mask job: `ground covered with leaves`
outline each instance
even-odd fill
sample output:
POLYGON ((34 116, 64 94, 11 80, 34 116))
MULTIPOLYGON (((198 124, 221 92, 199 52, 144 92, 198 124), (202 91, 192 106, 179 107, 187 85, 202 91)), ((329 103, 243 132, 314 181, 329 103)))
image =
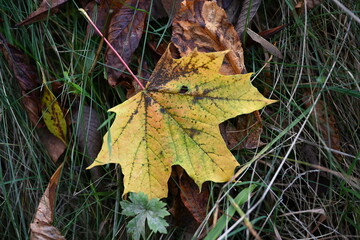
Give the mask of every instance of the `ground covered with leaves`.
POLYGON ((360 239, 360 129, 360 55, 359 50, 360 2, 354 1, 294 0, 290 1, 226 0, 211 1, 199 0, 98 0, 0 1, 0 239, 7 239, 114 239, 360 239), (115 49, 109 47, 78 8, 82 7, 115 49), (120 54, 126 64, 120 61, 116 53, 120 54))

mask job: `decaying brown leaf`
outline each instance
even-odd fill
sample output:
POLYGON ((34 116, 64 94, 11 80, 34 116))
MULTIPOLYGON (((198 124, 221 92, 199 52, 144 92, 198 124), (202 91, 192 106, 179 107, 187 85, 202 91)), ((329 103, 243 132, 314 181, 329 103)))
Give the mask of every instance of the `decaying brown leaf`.
MULTIPOLYGON (((286 27, 288 26, 288 24, 284 24, 267 30, 262 31, 257 33, 258 35, 265 39, 269 39, 276 34, 281 31, 286 27)), ((256 42, 249 38, 246 41, 246 47, 253 45, 256 42)))
POLYGON ((180 9, 182 0, 161 0, 162 5, 168 16, 171 17, 175 15, 179 10, 180 9))
POLYGON ((89 5, 89 2, 98 2, 101 0, 78 0, 78 3, 79 1, 82 7, 86 7, 88 3, 89 5))
POLYGON ((241 11, 236 24, 236 30, 240 37, 242 35, 245 30, 249 27, 249 22, 252 20, 256 13, 262 1, 260 0, 244 0, 242 4, 242 6, 241 11))
POLYGON ((62 163, 55 172, 51 178, 48 185, 39 203, 37 210, 35 214, 34 219, 30 225, 31 233, 30 239, 33 240, 65 240, 65 239, 57 228, 52 225, 54 218, 54 210, 55 206, 56 192, 63 165, 62 163))
POLYGON ((180 189, 180 195, 182 202, 184 205, 192 215, 197 222, 200 223, 204 220, 207 214, 207 209, 209 198, 210 192, 209 194, 208 183, 205 183, 202 188, 201 192, 196 184, 187 174, 182 168, 178 167, 178 174, 180 189))
MULTIPOLYGON (((114 14, 110 22, 109 27, 108 40, 122 57, 127 64, 129 63, 133 54, 139 43, 142 36, 148 9, 149 11, 150 1, 146 0, 128 0, 120 10, 114 14)), ((120 61, 115 54, 110 48, 107 48, 105 55, 105 61, 108 66, 107 68, 108 76, 108 83, 112 86, 119 84, 119 77, 124 73, 121 71, 125 70, 125 66, 120 61)))
POLYGON ((28 57, 14 46, 8 43, 5 38, 0 35, 0 48, 13 72, 15 79, 19 83, 21 91, 22 99, 21 99, 27 113, 30 121, 35 127, 39 128, 44 126, 44 122, 40 120, 41 113, 40 92, 41 81, 37 73, 36 67, 30 63, 28 57))
POLYGON ((66 145, 63 141, 53 135, 46 127, 44 127, 36 129, 36 131, 42 144, 43 144, 52 160, 56 163, 65 150, 67 146, 66 145))
POLYGON ((242 45, 235 29, 228 21, 225 11, 214 2, 196 0, 194 1, 186 1, 186 4, 183 3, 181 8, 174 20, 173 27, 172 41, 179 50, 182 57, 186 55, 196 48, 202 52, 212 52, 217 51, 230 50, 226 56, 223 64, 220 73, 226 75, 243 73, 244 69, 244 62, 242 45))
POLYGON ((55 13, 58 12, 60 6, 68 1, 69 0, 43 0, 42 2, 36 11, 32 12, 27 18, 18 24, 17 23, 18 26, 30 24, 35 22, 38 21, 45 19, 47 16, 55 13))
MULTIPOLYGON (((82 152, 87 163, 90 164, 96 157, 101 149, 102 139, 101 135, 98 129, 100 126, 100 122, 99 117, 96 111, 92 107, 85 105, 80 107, 78 103, 77 105, 72 107, 72 122, 74 126, 77 140, 78 149, 82 152)), ((99 180, 104 174, 101 167, 95 167, 90 170, 92 179, 95 184, 96 182, 97 190, 101 190, 103 184, 99 180)))
POLYGON ((225 10, 228 18, 229 22, 235 25, 238 18, 241 7, 242 1, 234 0, 217 0, 217 4, 225 10))
MULTIPOLYGON (((86 5, 85 10, 94 22, 98 29, 100 29, 104 34, 107 30, 107 26, 110 19, 112 15, 112 13, 116 13, 123 5, 123 1, 111 0, 101 0, 97 1, 92 1, 90 2, 86 5)), ((95 31, 93 31, 93 27, 89 24, 88 23, 87 30, 87 36, 90 36, 90 33, 94 33, 92 34, 97 35, 99 34, 95 31)))
MULTIPOLYGON (((329 174, 324 171, 320 171, 317 173, 313 173, 308 175, 309 185, 317 194, 324 194, 328 191, 330 184, 329 174)), ((313 166, 320 166, 321 164, 318 149, 314 146, 309 145, 305 143, 299 148, 301 158, 301 162, 302 161, 310 163, 313 166)), ((313 194, 313 192, 309 192, 309 194, 313 194)))
MULTIPOLYGON (((103 30, 105 27, 109 14, 110 7, 109 6, 108 1, 105 0, 101 0, 99 4, 97 2, 93 1, 90 2, 86 5, 85 10, 91 18, 95 24, 97 28, 104 32, 103 30)), ((96 31, 93 31, 93 27, 89 24, 88 23, 86 34, 88 36, 92 35, 91 33, 95 34, 93 35, 98 35, 96 31)))
POLYGON ((15 47, 7 42, 5 38, 0 35, 0 49, 3 53, 9 65, 13 72, 15 79, 19 83, 22 97, 21 98, 23 104, 31 123, 36 129, 41 141, 44 145, 53 161, 56 162, 67 146, 62 141, 49 132, 42 118, 41 97, 41 82, 34 64, 33 66, 26 55, 15 47))
POLYGON ((283 59, 283 55, 282 54, 277 47, 272 44, 269 42, 264 38, 250 29, 248 27, 247 32, 247 33, 251 38, 252 40, 258 43, 266 50, 271 54, 281 59, 283 59))
POLYGON ((168 198, 169 202, 169 211, 172 215, 174 220, 174 224, 184 229, 186 232, 185 234, 193 235, 197 228, 198 228, 199 224, 194 218, 193 214, 190 213, 188 209, 184 204, 180 195, 180 189, 179 176, 178 171, 184 171, 180 166, 172 166, 171 178, 168 182, 169 190, 169 194, 168 198))

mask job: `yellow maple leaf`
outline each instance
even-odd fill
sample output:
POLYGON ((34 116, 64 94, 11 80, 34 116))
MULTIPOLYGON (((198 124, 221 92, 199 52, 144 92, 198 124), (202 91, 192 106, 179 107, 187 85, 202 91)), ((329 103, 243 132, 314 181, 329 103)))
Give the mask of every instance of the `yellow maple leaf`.
POLYGON ((238 163, 223 141, 218 125, 225 120, 260 109, 275 101, 264 98, 250 82, 251 74, 223 75, 218 74, 226 52, 202 53, 195 50, 188 55, 180 59, 173 59, 168 50, 159 61, 144 90, 121 104, 109 110, 116 113, 116 118, 109 131, 104 137, 104 142, 101 150, 97 158, 89 168, 99 165, 114 163, 120 164, 124 177, 124 194, 131 192, 143 192, 151 198, 156 197, 160 198, 167 197, 168 188, 167 183, 171 173, 171 165, 180 165, 196 183, 200 189, 203 182, 207 181, 222 182, 228 181, 233 175, 238 163))

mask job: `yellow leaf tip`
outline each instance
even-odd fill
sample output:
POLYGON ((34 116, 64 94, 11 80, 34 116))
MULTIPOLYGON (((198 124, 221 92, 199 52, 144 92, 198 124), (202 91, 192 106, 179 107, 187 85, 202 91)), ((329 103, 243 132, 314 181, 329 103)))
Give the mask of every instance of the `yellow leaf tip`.
POLYGON ((92 164, 85 169, 88 170, 89 170, 95 166, 96 166, 94 163, 92 164))

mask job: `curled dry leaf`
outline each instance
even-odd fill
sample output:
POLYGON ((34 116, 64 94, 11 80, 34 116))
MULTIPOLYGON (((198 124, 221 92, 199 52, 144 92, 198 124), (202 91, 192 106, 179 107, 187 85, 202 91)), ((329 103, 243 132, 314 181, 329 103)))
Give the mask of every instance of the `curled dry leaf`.
POLYGON ((260 0, 244 0, 242 4, 242 6, 241 11, 236 24, 236 30, 240 37, 242 35, 246 28, 247 29, 248 28, 250 20, 251 21, 252 20, 256 13, 262 1, 260 0))
POLYGON ((175 16, 176 14, 179 10, 180 9, 182 0, 161 0, 162 5, 164 9, 169 17, 175 16))
POLYGON ((41 86, 41 82, 36 70, 35 66, 31 64, 27 56, 22 52, 10 44, 0 34, 0 40, 1 42, 0 47, 9 65, 12 70, 16 80, 20 86, 22 98, 21 99, 30 121, 32 125, 36 127, 40 140, 44 145, 53 161, 56 162, 67 146, 58 138, 49 132, 42 118, 41 99, 41 95, 40 90, 41 86))
MULTIPOLYGON (((113 12, 117 12, 123 6, 123 2, 122 1, 110 0, 101 0, 97 1, 92 1, 90 2, 86 5, 85 10, 94 22, 97 28, 101 30, 102 32, 106 32, 106 28, 109 20, 113 12)), ((87 35, 88 37, 92 31, 94 35, 98 35, 97 31, 93 31, 93 27, 89 24, 88 23, 87 30, 87 35)))
POLYGON ((28 57, 14 46, 8 43, 4 37, 0 35, 0 47, 3 54, 13 72, 15 79, 19 83, 21 91, 22 99, 21 99, 29 118, 29 119, 33 126, 39 128, 44 126, 44 122, 40 121, 41 111, 40 94, 40 90, 41 82, 38 76, 36 68, 34 65, 30 64, 28 57))
MULTIPOLYGON (((130 62, 131 58, 139 43, 142 36, 148 9, 149 11, 150 1, 146 0, 128 0, 120 10, 114 14, 110 22, 109 27, 108 40, 121 56, 127 64, 130 62)), ((119 78, 123 73, 125 67, 110 48, 107 48, 105 55, 105 61, 108 66, 107 68, 108 76, 108 83, 112 86, 119 84, 119 78)))
POLYGON ((226 11, 227 16, 230 23, 235 24, 238 18, 239 12, 240 11, 242 2, 237 0, 217 0, 217 4, 226 11))
MULTIPOLYGON (((90 2, 86 5, 85 10, 93 21, 98 29, 99 29, 103 32, 104 29, 107 21, 107 19, 109 16, 109 12, 110 8, 108 2, 109 1, 101 0, 99 4, 94 1, 90 2)), ((87 37, 93 32, 94 35, 98 35, 97 31, 93 31, 93 27, 89 24, 88 24, 86 33, 87 37)))
POLYGON ((247 33, 251 38, 252 40, 258 43, 266 50, 271 54, 281 59, 283 59, 283 55, 282 54, 277 47, 272 44, 261 36, 250 29, 248 27, 247 32, 247 33))
POLYGON ((32 12, 27 18, 18 24, 16 25, 19 25, 17 26, 30 24, 47 18, 47 16, 55 13, 58 11, 60 6, 68 1, 69 0, 43 0, 42 2, 36 11, 32 12))
MULTIPOLYGON (((281 31, 286 27, 289 25, 287 24, 283 24, 285 25, 281 25, 277 27, 276 27, 256 33, 257 34, 263 38, 265 39, 269 39, 276 34, 281 31)), ((254 42, 251 38, 248 38, 246 42, 246 46, 250 46, 254 44, 255 40, 254 42)))
POLYGON ((65 238, 60 232, 57 228, 52 225, 54 218, 54 210, 55 206, 56 192, 63 165, 62 163, 55 172, 51 178, 47 187, 40 201, 32 223, 30 225, 31 232, 30 239, 33 240, 65 240, 65 238))
POLYGON ((174 20, 173 25, 172 41, 179 50, 181 55, 184 56, 188 54, 196 48, 201 52, 212 52, 217 51, 230 50, 227 54, 219 73, 226 75, 243 73, 244 69, 244 62, 242 45, 235 29, 228 21, 225 11, 214 2, 202 1, 197 0, 193 1, 186 0, 186 5, 183 3, 181 8, 174 20))
POLYGON ((36 129, 36 131, 39 137, 41 143, 43 144, 52 160, 56 163, 61 155, 62 155, 66 148, 66 144, 61 140, 53 135, 49 130, 47 127, 44 127, 36 129))
POLYGON ((185 171, 179 167, 177 169, 181 169, 178 173, 179 182, 180 190, 180 195, 182 202, 187 209, 191 214, 195 220, 199 223, 203 222, 207 214, 207 209, 209 198, 210 193, 207 184, 205 187, 205 182, 201 192, 199 188, 196 184, 188 175, 185 171))

